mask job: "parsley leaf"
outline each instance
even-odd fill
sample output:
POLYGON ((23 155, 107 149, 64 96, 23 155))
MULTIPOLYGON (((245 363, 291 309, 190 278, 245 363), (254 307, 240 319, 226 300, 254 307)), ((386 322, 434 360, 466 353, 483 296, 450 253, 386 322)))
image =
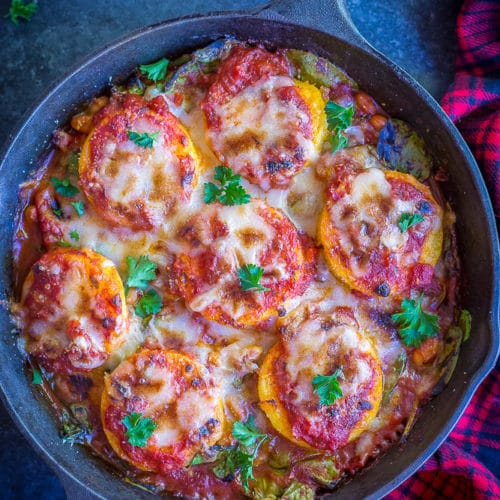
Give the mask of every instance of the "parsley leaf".
POLYGON ((253 415, 249 415, 248 419, 244 422, 238 421, 234 423, 232 433, 233 437, 238 440, 242 445, 249 447, 255 445, 256 441, 260 438, 267 435, 260 433, 258 429, 256 428, 253 415))
POLYGON ((404 233, 411 227, 423 221, 424 219, 423 215, 419 213, 402 213, 400 219, 398 223, 399 228, 401 229, 402 233, 404 233))
POLYGON ((238 273, 242 290, 244 291, 263 292, 271 290, 258 282, 264 273, 264 269, 260 267, 253 264, 246 264, 238 270, 238 273))
POLYGON ((332 132, 329 138, 332 148, 331 152, 333 153, 347 146, 348 142, 346 137, 342 133, 345 129, 351 126, 354 113, 354 106, 352 105, 345 107, 339 105, 332 101, 328 101, 325 106, 325 112, 328 126, 328 130, 332 132))
POLYGON ((62 216, 62 210, 59 206, 59 208, 52 208, 52 212, 59 218, 63 217, 62 216))
POLYGON ((79 189, 76 186, 72 185, 68 178, 61 180, 52 176, 51 181, 54 187, 55 191, 65 197, 71 198, 72 197, 79 193, 79 189))
POLYGON ((343 396, 342 390, 339 384, 339 377, 343 378, 343 373, 341 368, 337 368, 333 375, 326 376, 317 374, 312 380, 313 389, 320 399, 320 405, 331 405, 339 398, 343 396))
POLYGON ((60 241, 56 242, 57 245, 64 248, 76 248, 76 245, 73 244, 64 240, 58 240, 60 241))
POLYGON ((253 472, 253 467, 254 461, 263 442, 268 438, 267 434, 261 434, 255 426, 253 416, 249 416, 246 422, 234 422, 232 432, 234 437, 238 436, 243 440, 235 446, 223 449, 219 452, 213 472, 218 478, 228 480, 232 479, 235 474, 239 473, 241 482, 246 492, 249 492, 249 479, 255 479, 253 472), (254 446, 253 450, 247 447, 254 446))
POLYGON ((132 446, 141 447, 145 447, 149 438, 158 425, 149 418, 142 418, 142 413, 133 412, 124 417, 121 421, 123 423, 127 430, 125 434, 128 439, 128 441, 132 446))
POLYGON ((404 298, 401 303, 401 312, 391 315, 392 319, 398 327, 398 333, 404 344, 411 347, 419 347, 424 339, 437 335, 439 331, 438 316, 433 314, 427 313, 423 311, 421 306, 424 295, 422 293, 416 302, 410 299, 404 298))
POLYGON ((190 467, 196 465, 202 464, 204 461, 203 457, 201 453, 197 453, 193 458, 190 463, 188 467, 190 467))
POLYGON ((22 19, 28 21, 30 20, 37 10, 38 6, 36 2, 24 3, 24 0, 12 0, 10 5, 9 12, 4 16, 5 18, 10 17, 10 19, 14 24, 18 25, 19 23, 18 19, 22 19))
POLYGON ((151 80, 154 82, 157 82, 165 78, 169 62, 169 59, 163 58, 151 64, 143 65, 139 65, 139 70, 144 74, 151 80))
POLYGON ((149 148, 153 148, 154 143, 158 138, 160 132, 158 131, 154 133, 149 133, 145 132, 140 134, 129 129, 127 132, 129 139, 137 145, 145 149, 149 148))
POLYGON ((78 216, 79 217, 83 216, 84 212, 84 206, 83 201, 79 201, 75 202, 71 202, 71 204, 75 210, 78 216))
POLYGON ((128 276, 126 280, 126 285, 128 288, 133 287, 141 289, 147 289, 148 283, 156 278, 156 273, 157 265, 146 256, 140 256, 139 261, 131 256, 127 256, 127 260, 128 276))
POLYGON ((72 240, 73 239, 75 241, 79 241, 80 237, 78 231, 74 230, 69 233, 72 240))
POLYGON ((43 384, 42 383, 42 375, 39 369, 33 368, 32 383, 32 384, 37 385, 43 384))
POLYGON ((135 308, 135 313, 142 318, 146 318, 148 316, 156 313, 160 311, 162 306, 162 300, 158 293, 154 289, 150 289, 143 295, 137 304, 135 308))
POLYGON ((219 182, 220 187, 213 183, 209 182, 204 184, 204 202, 207 204, 211 204, 218 201, 224 205, 230 206, 246 204, 250 202, 251 198, 240 183, 241 181, 241 175, 233 173, 232 169, 222 165, 215 167, 215 172, 214 179, 219 182))

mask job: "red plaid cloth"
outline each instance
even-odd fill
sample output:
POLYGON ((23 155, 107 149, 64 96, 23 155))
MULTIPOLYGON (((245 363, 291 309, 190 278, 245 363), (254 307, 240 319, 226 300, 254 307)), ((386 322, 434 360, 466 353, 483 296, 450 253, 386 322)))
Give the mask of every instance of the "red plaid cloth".
MULTIPOLYGON (((456 80, 442 100, 442 106, 455 123, 468 143, 482 170, 493 202, 496 215, 500 217, 500 0, 465 0, 458 18, 457 25, 458 47, 456 80)), ((500 364, 483 382, 455 428, 446 441, 421 469, 386 498, 392 500, 405 498, 416 499, 500 499, 500 374, 500 364)))

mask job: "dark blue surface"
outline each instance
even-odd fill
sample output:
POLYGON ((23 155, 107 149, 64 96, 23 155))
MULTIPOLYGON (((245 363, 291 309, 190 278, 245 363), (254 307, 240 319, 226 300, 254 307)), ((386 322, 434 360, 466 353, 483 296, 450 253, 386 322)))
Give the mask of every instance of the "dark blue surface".
MULTIPOLYGON (((131 1, 127 0, 107 0, 96 2, 85 0, 60 1, 39 0, 39 11, 30 22, 16 26, 0 17, 0 51, 2 63, 0 82, 2 101, 0 108, 0 144, 7 139, 17 120, 39 98, 50 83, 59 78, 80 58, 104 44, 137 28, 170 18, 196 13, 253 7, 265 3, 252 0, 231 0, 176 2, 169 0, 131 1)), ((460 2, 453 0, 346 0, 352 17, 361 32, 375 47, 409 72, 437 98, 441 97, 453 77, 454 57, 454 25, 460 2)), ((2 498, 38 499, 56 499, 66 497, 58 480, 31 448, 0 404, 0 489, 2 498)), ((0 16, 6 14, 10 2, 0 0, 0 16)))

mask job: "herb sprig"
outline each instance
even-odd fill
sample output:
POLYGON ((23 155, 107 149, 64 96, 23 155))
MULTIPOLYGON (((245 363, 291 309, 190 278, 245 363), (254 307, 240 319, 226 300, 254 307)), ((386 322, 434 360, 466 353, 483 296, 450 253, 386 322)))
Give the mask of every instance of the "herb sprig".
POLYGON ((147 288, 149 282, 155 279, 157 267, 156 263, 152 262, 148 257, 143 255, 138 259, 127 255, 127 267, 128 273, 126 283, 127 290, 132 287, 141 289, 143 290, 147 288))
POLYGON ((423 215, 417 212, 412 214, 410 213, 402 213, 400 219, 398 223, 399 228, 401 229, 402 233, 404 233, 411 227, 423 221, 424 219, 423 215))
POLYGON ((328 126, 328 130, 333 133, 328 137, 332 148, 331 151, 333 153, 341 149, 346 147, 348 143, 347 139, 342 132, 347 128, 351 126, 354 113, 354 106, 352 105, 345 107, 339 105, 333 101, 328 101, 325 106, 325 112, 328 126))
POLYGON ((438 323, 438 316, 425 312, 422 308, 423 292, 416 301, 404 297, 401 303, 401 312, 393 314, 391 317, 398 327, 398 333, 404 344, 410 347, 419 347, 425 339, 435 336, 440 330, 438 323))
POLYGON ((341 368, 337 368, 332 375, 316 375, 312 380, 313 391, 319 396, 321 406, 327 405, 331 405, 338 399, 343 396, 343 393, 339 383, 339 378, 343 378, 344 376, 341 368))
POLYGON ((138 133, 129 129, 127 132, 129 139, 137 145, 145 149, 149 149, 153 148, 155 142, 158 138, 160 132, 159 131, 152 133, 138 133))
POLYGON ((142 318, 146 318, 151 315, 155 314, 161 310, 162 304, 162 300, 159 294, 153 289, 149 289, 141 298, 136 305, 135 309, 135 313, 142 318))
POLYGON ((156 83, 157 82, 164 79, 166 75, 169 63, 169 59, 163 58, 153 63, 139 66, 139 70, 151 80, 156 83))
POLYGON ((11 4, 8 13, 3 17, 8 18, 15 24, 18 25, 19 23, 19 19, 30 21, 32 17, 36 12, 39 5, 34 1, 25 4, 23 0, 11 0, 11 4))
POLYGON ((128 439, 128 441, 132 446, 141 447, 145 447, 149 438, 157 427, 157 424, 149 418, 143 418, 141 413, 133 412, 124 417, 121 421, 127 429, 125 435, 128 439))
POLYGON ((260 284, 260 280, 264 272, 264 269, 256 265, 252 264, 246 264, 238 270, 238 274, 240 282, 241 287, 243 291, 261 292, 265 292, 270 290, 270 289, 260 284))
POLYGON ((60 179, 55 177, 51 177, 51 181, 53 185, 56 192, 57 193, 65 197, 70 198, 74 196, 80 192, 78 188, 72 184, 68 178, 60 179))
POLYGON ((215 171, 214 180, 218 181, 220 186, 210 182, 204 183, 204 202, 207 204, 211 204, 217 201, 224 205, 230 206, 246 204, 250 202, 251 198, 250 196, 241 185, 241 175, 233 173, 232 169, 222 165, 215 167, 215 171))

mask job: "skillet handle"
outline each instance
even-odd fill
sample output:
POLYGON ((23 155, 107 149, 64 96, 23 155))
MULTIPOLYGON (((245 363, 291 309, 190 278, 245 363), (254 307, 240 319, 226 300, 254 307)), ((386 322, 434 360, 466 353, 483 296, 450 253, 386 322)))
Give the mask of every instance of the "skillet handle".
POLYGON ((274 0, 256 12, 257 17, 273 20, 284 20, 293 22, 323 31, 339 38, 366 51, 373 53, 378 53, 359 32, 353 23, 345 4, 345 0, 274 0))

